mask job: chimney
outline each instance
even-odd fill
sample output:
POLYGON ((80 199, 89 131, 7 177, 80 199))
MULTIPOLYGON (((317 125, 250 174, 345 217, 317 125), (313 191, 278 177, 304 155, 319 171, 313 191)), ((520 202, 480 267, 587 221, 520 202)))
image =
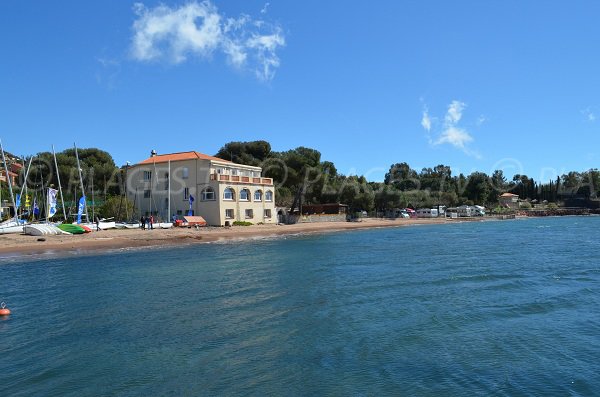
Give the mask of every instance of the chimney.
POLYGON ((151 150, 151 157, 153 157, 157 156, 157 154, 156 150, 152 149, 154 150, 151 150))

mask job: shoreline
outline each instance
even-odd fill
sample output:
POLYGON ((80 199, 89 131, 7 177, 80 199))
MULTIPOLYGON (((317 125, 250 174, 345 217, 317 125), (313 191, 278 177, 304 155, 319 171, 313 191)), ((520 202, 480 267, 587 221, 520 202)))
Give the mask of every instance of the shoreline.
POLYGON ((230 228, 217 227, 157 229, 144 231, 139 229, 115 229, 78 235, 42 236, 46 241, 37 241, 41 237, 18 234, 0 235, 0 261, 26 259, 40 259, 85 254, 99 254, 111 252, 121 252, 128 249, 163 249, 218 242, 238 242, 285 236, 339 232, 344 231, 426 225, 454 224, 463 222, 484 221, 489 219, 472 219, 459 221, 442 219, 374 219, 368 218, 358 222, 339 222, 305 223, 289 225, 268 225, 234 226, 230 228))

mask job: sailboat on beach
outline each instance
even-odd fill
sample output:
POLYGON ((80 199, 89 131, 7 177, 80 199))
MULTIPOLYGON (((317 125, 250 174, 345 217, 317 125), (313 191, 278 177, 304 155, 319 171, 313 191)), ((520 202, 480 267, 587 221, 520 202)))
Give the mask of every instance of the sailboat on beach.
POLYGON ((1 152, 3 165, 6 172, 6 178, 9 190, 9 193, 12 205, 13 206, 15 215, 14 218, 1 223, 0 224, 0 234, 19 233, 23 233, 23 223, 18 218, 17 210, 18 206, 16 205, 15 198, 13 192, 11 177, 10 177, 2 144, 0 139, 0 150, 1 152))

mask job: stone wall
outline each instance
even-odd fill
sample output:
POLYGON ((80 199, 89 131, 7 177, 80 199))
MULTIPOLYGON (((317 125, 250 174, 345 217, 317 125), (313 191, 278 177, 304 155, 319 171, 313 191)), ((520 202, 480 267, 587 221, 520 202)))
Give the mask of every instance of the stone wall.
POLYGON ((313 214, 315 215, 304 215, 300 217, 299 222, 302 223, 306 223, 327 222, 346 222, 346 214, 342 214, 328 215, 327 214, 321 215, 313 214))

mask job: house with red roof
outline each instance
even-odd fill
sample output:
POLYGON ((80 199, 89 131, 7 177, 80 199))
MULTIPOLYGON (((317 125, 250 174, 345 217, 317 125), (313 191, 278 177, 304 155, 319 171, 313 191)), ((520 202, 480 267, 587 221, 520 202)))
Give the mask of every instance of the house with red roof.
POLYGON ((150 156, 136 164, 127 168, 126 184, 128 197, 133 200, 139 216, 153 215, 157 221, 170 222, 174 216, 180 219, 185 215, 202 216, 209 225, 224 225, 231 224, 235 221, 245 221, 253 223, 277 223, 277 216, 275 210, 275 191, 272 178, 262 177, 262 168, 235 163, 194 151, 160 154, 153 150, 150 156))
POLYGON ((519 209, 519 197, 518 195, 506 192, 506 193, 501 194, 498 198, 500 206, 506 208, 515 209, 519 209))

